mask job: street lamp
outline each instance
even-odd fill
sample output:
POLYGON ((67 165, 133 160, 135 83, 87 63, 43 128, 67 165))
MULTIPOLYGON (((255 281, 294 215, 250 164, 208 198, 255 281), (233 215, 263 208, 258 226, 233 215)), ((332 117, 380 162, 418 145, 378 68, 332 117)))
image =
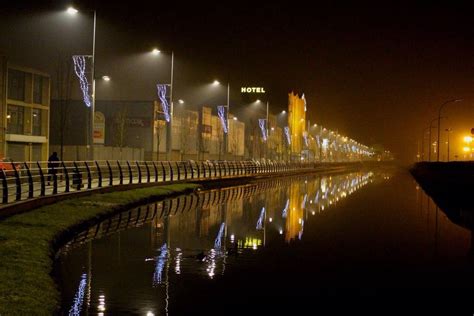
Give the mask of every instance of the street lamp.
POLYGON ((448 128, 444 130, 447 132, 447 162, 451 161, 450 160, 450 134, 452 130, 452 128, 448 128))
POLYGON ((438 110, 438 124, 437 143, 437 160, 439 163, 439 144, 440 140, 441 116, 441 112, 444 106, 450 103, 453 103, 463 101, 463 99, 451 99, 453 100, 448 100, 441 104, 438 110))
MULTIPOLYGON (((91 123, 90 130, 90 137, 88 137, 90 142, 90 147, 89 156, 90 160, 94 159, 93 151, 94 141, 94 127, 96 95, 95 90, 95 57, 96 35, 96 31, 97 17, 96 10, 91 10, 93 13, 93 27, 92 50, 92 62, 91 66, 92 80, 92 94, 91 111, 91 115, 90 119, 91 123)), ((79 11, 73 7, 69 7, 66 11, 69 15, 76 15, 79 11)), ((104 80, 109 81, 105 79, 105 77, 104 80)))
MULTIPOLYGON (((170 119, 167 123, 166 143, 167 149, 167 160, 171 160, 172 144, 172 136, 171 138, 173 116, 174 112, 173 94, 173 90, 174 68, 174 51, 171 51, 171 65, 170 82, 169 87, 170 85, 170 111, 169 115, 170 119)), ((157 48, 153 48, 151 52, 153 55, 157 56, 162 52, 157 48)), ((157 150, 159 153, 159 148, 157 150)))
MULTIPOLYGON (((230 83, 227 83, 227 105, 223 107, 225 107, 227 108, 226 119, 227 129, 229 126, 228 120, 230 109, 230 83)), ((223 131, 224 135, 224 155, 225 155, 227 151, 228 137, 227 133, 224 132, 226 131, 223 131)), ((220 85, 220 82, 218 80, 214 80, 212 84, 212 85, 216 86, 220 85)))

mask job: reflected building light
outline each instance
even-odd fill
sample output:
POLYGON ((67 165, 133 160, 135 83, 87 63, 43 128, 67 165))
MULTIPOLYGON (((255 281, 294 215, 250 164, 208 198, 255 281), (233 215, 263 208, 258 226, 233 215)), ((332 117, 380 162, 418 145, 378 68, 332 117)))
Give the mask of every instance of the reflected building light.
POLYGON ((265 214, 265 207, 262 207, 259 218, 257 222, 256 229, 259 230, 263 229, 263 225, 265 214))
POLYGON ((301 209, 305 209, 307 201, 307 194, 305 194, 301 205, 301 209))
POLYGON ((279 231, 280 236, 281 235, 283 234, 283 230, 281 228, 279 231))
POLYGON ((75 316, 79 316, 81 314, 84 297, 85 290, 87 283, 87 273, 86 275, 85 273, 81 275, 81 279, 73 301, 73 305, 71 307, 69 311, 69 315, 75 316))
POLYGON ((220 227, 219 231, 214 243, 214 249, 219 250, 221 249, 222 245, 222 238, 224 234, 225 228, 225 223, 223 222, 220 227))
POLYGON ((235 240, 235 235, 233 234, 231 234, 230 239, 231 242, 233 243, 235 240))
POLYGON ((168 256, 168 252, 167 245, 165 242, 160 249, 160 253, 156 260, 156 264, 154 273, 153 278, 153 286, 158 286, 156 285, 162 284, 162 273, 166 263, 168 256))
POLYGON ((208 266, 206 269, 206 271, 208 275, 212 280, 215 274, 216 264, 216 251, 215 249, 211 249, 208 256, 208 266))
POLYGON ((272 222, 272 218, 270 216, 269 221, 270 222, 272 222))
POLYGON ((312 211, 312 215, 315 215, 315 211, 312 211))

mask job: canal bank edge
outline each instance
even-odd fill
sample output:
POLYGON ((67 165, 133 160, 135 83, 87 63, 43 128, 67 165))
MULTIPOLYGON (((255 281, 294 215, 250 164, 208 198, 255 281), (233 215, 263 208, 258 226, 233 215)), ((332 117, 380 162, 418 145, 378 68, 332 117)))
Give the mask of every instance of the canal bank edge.
POLYGON ((63 201, 36 209, 32 211, 10 217, 0 222, 0 284, 0 315, 50 315, 58 312, 60 295, 57 285, 51 275, 55 254, 59 248, 76 233, 85 227, 108 216, 136 206, 191 192, 197 189, 200 185, 188 183, 189 184, 176 184, 94 195, 63 201))

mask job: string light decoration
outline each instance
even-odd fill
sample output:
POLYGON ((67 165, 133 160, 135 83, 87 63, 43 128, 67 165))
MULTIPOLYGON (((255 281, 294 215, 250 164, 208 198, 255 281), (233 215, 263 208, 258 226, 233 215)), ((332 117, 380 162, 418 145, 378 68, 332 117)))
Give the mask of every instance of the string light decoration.
POLYGON ((89 83, 87 79, 86 68, 86 57, 88 56, 82 55, 74 55, 73 57, 72 55, 74 66, 74 70, 79 80, 80 88, 83 94, 83 100, 85 104, 87 107, 91 107, 92 103, 91 101, 91 97, 89 93, 89 83))
POLYGON ((262 134, 262 137, 265 143, 267 140, 267 136, 266 123, 266 119, 260 119, 258 120, 259 122, 259 126, 261 130, 262 134))
POLYGON ((265 215, 265 207, 262 207, 262 208, 259 218, 257 222, 256 229, 259 230, 263 229, 263 223, 265 215))
POLYGON ((225 223, 222 223, 219 230, 218 234, 215 240, 214 247, 216 250, 220 250, 222 245, 222 239, 224 232, 225 227, 225 223))
POLYGON ((218 117, 219 117, 225 134, 229 133, 228 132, 227 121, 225 113, 225 106, 219 105, 218 107, 217 105, 218 117))
POLYGON ((291 143, 291 138, 290 131, 288 126, 284 127, 284 133, 285 133, 288 145, 292 144, 291 143))
POLYGON ((166 122, 170 123, 170 116, 169 105, 166 97, 167 89, 167 85, 165 84, 157 84, 157 87, 158 97, 160 100, 161 105, 165 118, 166 122))
POLYGON ((307 104, 306 99, 304 93, 303 93, 301 98, 304 102, 304 110, 306 113, 307 109, 307 104))
POLYGON ((289 199, 287 199, 285 207, 282 212, 282 217, 285 218, 286 218, 288 213, 289 207, 289 199))
POLYGON ((309 147, 308 133, 306 132, 307 131, 303 132, 303 138, 306 146, 309 147))

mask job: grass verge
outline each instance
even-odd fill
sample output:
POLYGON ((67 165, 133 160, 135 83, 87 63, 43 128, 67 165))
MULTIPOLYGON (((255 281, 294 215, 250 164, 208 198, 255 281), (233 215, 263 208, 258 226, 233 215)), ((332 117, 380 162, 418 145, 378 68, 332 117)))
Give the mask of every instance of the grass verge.
POLYGON ((60 296, 59 292, 51 274, 54 256, 59 247, 80 227, 109 215, 136 205, 161 199, 170 196, 196 189, 199 185, 193 184, 175 184, 164 186, 101 194, 63 201, 36 209, 29 212, 10 217, 0 222, 0 315, 51 315, 57 312, 60 296))

